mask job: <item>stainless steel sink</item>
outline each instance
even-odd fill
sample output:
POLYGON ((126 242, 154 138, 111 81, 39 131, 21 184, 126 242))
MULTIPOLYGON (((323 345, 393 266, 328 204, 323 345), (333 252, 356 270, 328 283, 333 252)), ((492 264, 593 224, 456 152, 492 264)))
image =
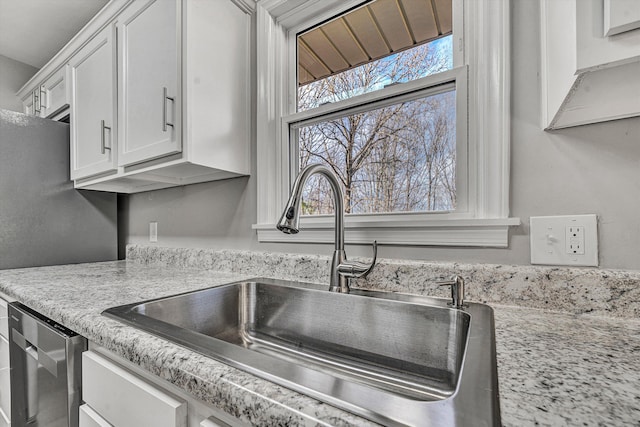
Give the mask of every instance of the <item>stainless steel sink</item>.
POLYGON ((308 284, 267 279, 255 279, 179 295, 107 309, 104 314, 259 376, 386 425, 446 426, 451 425, 487 426, 500 425, 493 320, 492 310, 487 305, 471 303, 463 310, 449 308, 445 300, 388 293, 353 290, 351 294, 331 293, 308 284))

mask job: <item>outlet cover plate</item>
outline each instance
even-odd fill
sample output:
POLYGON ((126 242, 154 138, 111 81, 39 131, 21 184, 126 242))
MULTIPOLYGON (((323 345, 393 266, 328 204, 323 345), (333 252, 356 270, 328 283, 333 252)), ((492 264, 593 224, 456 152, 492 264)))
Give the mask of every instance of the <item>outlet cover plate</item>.
POLYGON ((530 231, 531 263, 542 265, 585 266, 598 266, 597 215, 569 215, 567 216, 543 216, 530 218, 530 231), (567 249, 577 242, 566 241, 572 235, 568 231, 577 227, 583 235, 578 241, 583 245, 577 253, 567 249))

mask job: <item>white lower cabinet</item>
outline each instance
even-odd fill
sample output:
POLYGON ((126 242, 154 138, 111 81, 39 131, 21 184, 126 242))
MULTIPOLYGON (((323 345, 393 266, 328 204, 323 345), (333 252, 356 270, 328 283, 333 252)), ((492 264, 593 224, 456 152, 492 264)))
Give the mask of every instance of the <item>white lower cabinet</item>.
POLYGON ((103 418, 88 405, 85 404, 80 406, 79 411, 79 427, 111 427, 113 426, 103 418))
POLYGON ((92 409, 114 427, 134 427, 146 425, 158 427, 186 427, 187 409, 186 403, 156 388, 101 356, 92 352, 84 352, 83 357, 83 399, 92 409))
POLYGON ((11 408, 10 371, 8 320, 8 312, 7 301, 0 296, 0 427, 5 426, 10 426, 11 408))
POLYGON ((8 343, 4 337, 0 337, 1 343, 0 345, 7 347, 6 353, 7 359, 2 361, 2 369, 0 369, 0 426, 4 422, 8 425, 10 424, 11 410, 11 401, 10 378, 10 373, 8 353, 8 343))
POLYGON ((143 426, 166 427, 243 427, 250 425, 238 420, 216 408, 209 406, 189 395, 182 390, 147 372, 101 347, 90 343, 89 350, 83 354, 82 366, 83 398, 85 404, 80 409, 80 427, 136 427, 143 426))
POLYGON ((231 425, 214 417, 209 417, 211 418, 206 419, 201 422, 200 421, 199 427, 226 427, 231 425))

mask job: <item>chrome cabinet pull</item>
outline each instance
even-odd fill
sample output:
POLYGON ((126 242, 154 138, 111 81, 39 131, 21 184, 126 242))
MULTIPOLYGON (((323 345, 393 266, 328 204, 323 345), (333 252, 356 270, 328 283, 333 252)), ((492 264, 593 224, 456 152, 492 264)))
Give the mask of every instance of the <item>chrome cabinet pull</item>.
POLYGON ((39 116, 40 116, 42 108, 41 95, 41 88, 39 87, 36 89, 34 89, 34 111, 38 117, 39 116))
POLYGON ((101 154, 105 154, 106 150, 111 150, 111 146, 107 147, 105 143, 105 130, 107 130, 111 131, 111 127, 105 126, 105 120, 101 120, 101 154))
POLYGON ((174 97, 171 97, 167 95, 167 88, 163 86, 163 122, 162 126, 163 132, 167 132, 167 126, 175 127, 174 126, 174 124, 167 121, 167 100, 171 101, 173 104, 175 101, 174 97))
POLYGON ((43 85, 41 86, 40 87, 40 105, 41 109, 45 108, 43 109, 49 108, 48 101, 47 93, 46 89, 44 85, 43 85))
POLYGON ((36 116, 40 115, 40 97, 37 89, 34 89, 33 94, 32 92, 33 102, 33 115, 37 115, 36 116))

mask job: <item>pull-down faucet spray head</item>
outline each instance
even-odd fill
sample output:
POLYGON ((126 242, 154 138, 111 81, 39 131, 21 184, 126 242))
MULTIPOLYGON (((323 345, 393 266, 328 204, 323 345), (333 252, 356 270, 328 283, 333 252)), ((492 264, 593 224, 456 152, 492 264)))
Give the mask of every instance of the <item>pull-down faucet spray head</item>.
POLYGON ((287 234, 297 234, 299 231, 299 222, 300 210, 299 208, 300 204, 298 199, 293 192, 277 225, 277 229, 287 234))

